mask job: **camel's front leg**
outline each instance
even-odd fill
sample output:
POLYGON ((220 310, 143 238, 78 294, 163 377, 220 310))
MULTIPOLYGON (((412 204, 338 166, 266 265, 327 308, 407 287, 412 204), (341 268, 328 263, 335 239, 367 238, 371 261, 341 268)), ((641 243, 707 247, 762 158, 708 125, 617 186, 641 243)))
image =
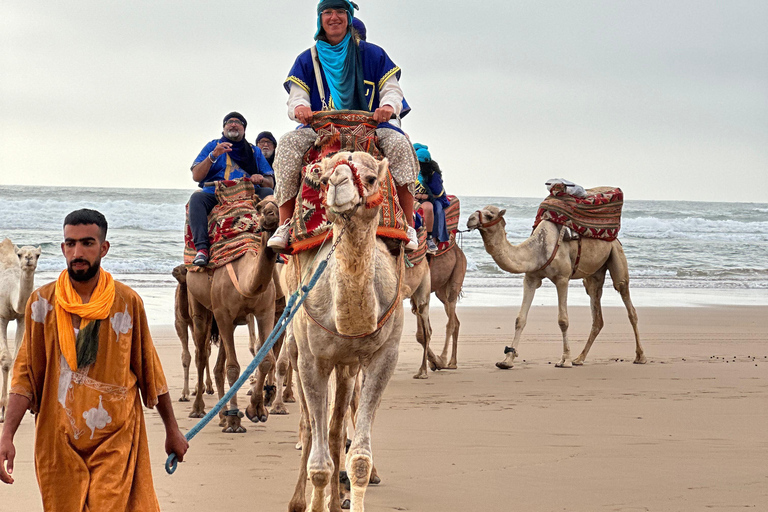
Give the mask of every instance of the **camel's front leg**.
POLYGON ((509 369, 513 367, 513 360, 518 356, 517 347, 520 341, 523 330, 526 326, 528 314, 536 291, 541 285, 542 280, 527 273, 524 278, 523 299, 515 324, 515 332, 513 340, 512 347, 505 347, 505 360, 496 363, 496 366, 501 369, 509 369))
POLYGON ((460 324, 456 311, 456 301, 448 301, 444 303, 444 309, 448 318, 444 348, 441 357, 441 361, 447 361, 449 341, 452 341, 452 347, 450 360, 445 367, 445 369, 457 369, 457 347, 460 324))
POLYGON ((205 406, 203 398, 204 394, 204 387, 203 375, 208 362, 207 336, 208 326, 210 323, 210 313, 203 306, 196 302, 193 302, 193 313, 192 317, 193 327, 192 332, 195 345, 195 358, 197 373, 197 379, 195 396, 192 411, 188 416, 192 418, 202 418, 205 414, 205 406))
POLYGON ((347 437, 345 426, 351 398, 359 365, 354 368, 336 366, 336 390, 329 429, 329 447, 334 466, 334 470, 331 479, 330 512, 341 512, 342 508, 340 499, 341 495, 339 472, 340 473, 342 451, 345 446, 347 437))
MULTIPOLYGON (((4 318, 0 317, 0 366, 2 369, 2 388, 0 396, 0 423, 4 423, 6 406, 8 399, 8 383, 10 376, 10 371, 14 360, 9 349, 7 339, 7 330, 8 320, 4 318)), ((20 344, 17 341, 17 348, 20 344)), ((20 330, 17 326, 17 332, 20 330)))
POLYGON ((426 301, 412 298, 412 311, 417 320, 417 330, 416 334, 417 342, 422 345, 423 349, 422 363, 418 371, 413 377, 415 379, 428 379, 427 367, 428 361, 432 361, 433 370, 444 367, 441 359, 438 363, 434 354, 432 354, 429 346, 431 337, 431 326, 429 320, 429 304, 428 296, 426 301))
POLYGON ((583 283, 590 300, 592 319, 592 325, 589 337, 582 351, 578 357, 572 361, 573 365, 579 366, 583 364, 593 343, 604 325, 602 313, 601 302, 602 290, 605 277, 605 269, 583 279, 583 283))
MULTIPOLYGON (((217 353, 217 358, 213 370, 218 400, 221 400, 225 393, 224 384, 225 386, 226 351, 220 341, 217 353)), ((219 412, 219 426, 226 427, 227 421, 224 411, 219 412)), ((212 348, 211 342, 208 345, 209 352, 209 356, 207 360, 208 364, 207 368, 209 367, 210 355, 212 348)))
MULTIPOLYGON (((224 346, 226 357, 226 374, 228 383, 231 388, 239 378, 241 369, 237 358, 236 349, 234 341, 234 320, 226 316, 222 315, 216 318, 220 333, 220 341, 224 346)), ((247 432, 245 428, 241 426, 241 413, 238 408, 237 395, 235 392, 230 400, 229 409, 225 412, 227 427, 222 430, 227 433, 242 433, 247 432)))
MULTIPOLYGON (((259 365, 256 373, 256 377, 251 389, 252 393, 249 406, 246 409, 246 416, 253 422, 266 422, 269 414, 265 404, 263 389, 266 377, 271 372, 275 365, 275 358, 272 350, 269 350, 263 360, 259 365)), ((259 333, 259 344, 256 351, 261 349, 264 343, 267 339, 273 328, 274 318, 274 301, 272 301, 272 307, 258 312, 257 320, 259 333)))
POLYGON ((398 341, 385 344, 373 357, 365 369, 360 395, 360 401, 355 424, 355 435, 346 458, 346 467, 351 487, 351 512, 364 512, 364 499, 366 490, 370 480, 373 467, 373 460, 371 446, 371 433, 373 421, 384 391, 394 371, 397 362, 398 352, 398 341))
POLYGON ((284 404, 285 398, 283 390, 286 380, 289 376, 288 373, 291 369, 286 340, 287 337, 284 333, 282 343, 278 342, 281 346, 280 348, 275 370, 276 376, 276 393, 275 400, 270 410, 270 414, 287 415, 288 411, 284 404))
POLYGON ((556 367, 563 368, 568 368, 572 367, 571 357, 567 331, 568 331, 569 323, 567 309, 567 299, 569 279, 559 279, 555 282, 558 298, 558 324, 561 330, 563 339, 563 353, 560 361, 556 363, 556 367))
MULTIPOLYGON (((309 419, 307 415, 307 403, 302 390, 300 382, 300 377, 298 377, 298 389, 300 408, 299 439, 299 447, 302 451, 298 478, 293 495, 289 503, 289 512, 305 512, 306 508, 306 493, 307 471, 308 460, 311 447, 311 431, 309 419)), ((291 359, 295 361, 295 357, 291 359)))
POLYGON ((334 469, 328 442, 328 416, 327 412, 328 384, 330 373, 333 368, 314 358, 306 344, 302 346, 299 340, 298 371, 303 392, 307 406, 307 414, 311 431, 311 449, 307 465, 309 478, 313 486, 313 490, 310 508, 310 512, 325 512, 325 490, 330 481, 334 469))
POLYGON ((181 358, 183 370, 183 387, 181 395, 179 399, 180 402, 188 402, 190 393, 189 386, 189 374, 191 362, 191 354, 189 350, 189 332, 187 322, 180 318, 176 318, 174 325, 182 347, 182 354, 181 358))

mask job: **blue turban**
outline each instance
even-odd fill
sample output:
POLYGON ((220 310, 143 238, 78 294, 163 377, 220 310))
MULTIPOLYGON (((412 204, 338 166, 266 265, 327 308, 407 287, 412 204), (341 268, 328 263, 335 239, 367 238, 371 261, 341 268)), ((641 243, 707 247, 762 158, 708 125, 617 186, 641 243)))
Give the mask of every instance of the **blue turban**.
POLYGON ((426 163, 431 161, 431 155, 428 149, 428 146, 419 143, 415 143, 413 146, 417 156, 419 162, 426 163))
POLYGON ((320 0, 317 7, 317 30, 314 39, 317 40, 322 30, 321 15, 322 12, 327 9, 345 9, 348 14, 348 24, 351 26, 353 22, 354 9, 359 9, 356 3, 349 0, 320 0))

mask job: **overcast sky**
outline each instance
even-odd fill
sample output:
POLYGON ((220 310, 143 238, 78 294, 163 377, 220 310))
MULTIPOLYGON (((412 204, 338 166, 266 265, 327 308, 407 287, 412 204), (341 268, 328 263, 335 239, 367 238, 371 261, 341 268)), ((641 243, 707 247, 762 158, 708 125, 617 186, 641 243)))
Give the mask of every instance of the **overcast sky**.
MULTIPOLYGON (((673 200, 768 201, 768 2, 761 0, 561 0, 491 0, 483 2, 420 0, 358 0, 370 42, 381 45, 402 69, 401 85, 413 110, 403 123, 412 141, 426 143, 441 166, 449 193, 487 196, 544 197, 546 179, 562 176, 585 186, 621 186, 627 199, 673 200)), ((202 2, 197 0, 61 1, 1 0, 0 11, 0 184, 194 188, 188 168, 205 143, 220 136, 222 116, 233 109, 248 119, 247 139, 268 128, 278 137, 295 126, 287 117, 283 82, 296 56, 314 42, 316 0, 202 2)))

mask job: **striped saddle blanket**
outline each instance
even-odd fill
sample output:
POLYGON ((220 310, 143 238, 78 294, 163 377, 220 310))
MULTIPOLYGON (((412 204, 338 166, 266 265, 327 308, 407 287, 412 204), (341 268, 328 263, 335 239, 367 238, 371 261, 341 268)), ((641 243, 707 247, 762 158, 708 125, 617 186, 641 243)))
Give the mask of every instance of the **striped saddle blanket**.
MULTIPOLYGON (((377 123, 372 120, 371 113, 354 111, 329 111, 315 114, 312 126, 318 135, 315 143, 304 155, 305 166, 302 171, 302 183, 296 199, 296 207, 291 222, 291 239, 290 250, 293 254, 317 247, 332 235, 331 224, 327 217, 322 199, 319 161, 340 151, 365 151, 378 159, 382 158, 375 131, 377 123)), ((405 218, 398 200, 394 181, 390 173, 389 183, 382 187, 384 200, 381 206, 380 223, 377 233, 381 236, 407 241, 405 230, 405 218)))
MULTIPOLYGON (((456 235, 458 231, 458 226, 460 214, 460 201, 458 197, 453 195, 446 195, 450 202, 448 207, 444 209, 446 220, 446 226, 450 236, 448 241, 437 243, 438 250, 433 257, 439 256, 451 249, 456 243, 456 235)), ((418 264, 426 255, 426 229, 423 225, 418 231, 419 241, 419 247, 414 251, 406 255, 408 262, 413 265, 418 264)), ((416 211, 423 216, 423 211, 420 207, 416 211)))
POLYGON ((218 268, 238 259, 249 251, 258 253, 263 233, 259 232, 255 206, 258 201, 253 184, 246 180, 228 180, 216 182, 215 194, 219 202, 213 209, 208 218, 208 229, 210 244, 210 258, 208 266, 202 268, 191 264, 196 254, 193 242, 192 233, 187 220, 185 224, 185 239, 184 262, 189 271, 195 272, 218 268))
POLYGON ((553 186, 548 197, 540 204, 533 227, 546 220, 569 227, 584 237, 612 241, 618 237, 621 223, 621 212, 623 204, 623 193, 620 188, 600 187, 586 190, 587 197, 583 198, 574 197, 566 193, 564 184, 558 184, 553 186))

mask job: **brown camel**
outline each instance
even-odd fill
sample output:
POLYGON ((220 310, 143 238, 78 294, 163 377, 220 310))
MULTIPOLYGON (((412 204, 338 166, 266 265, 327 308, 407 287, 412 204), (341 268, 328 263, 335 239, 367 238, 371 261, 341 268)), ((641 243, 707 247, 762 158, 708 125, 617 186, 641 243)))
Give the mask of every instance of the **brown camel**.
MULTIPOLYGON (((258 254, 248 252, 231 263, 235 278, 230 276, 226 266, 204 272, 190 272, 186 277, 193 323, 193 330, 197 352, 197 365, 198 375, 197 394, 190 417, 202 417, 204 413, 204 403, 202 397, 202 375, 207 357, 205 348, 207 327, 211 321, 211 314, 216 319, 226 356, 226 375, 230 386, 239 378, 240 370, 234 343, 234 327, 246 323, 249 313, 254 316, 258 325, 260 343, 263 344, 273 327, 275 306, 275 289, 273 281, 276 253, 266 246, 266 240, 278 225, 278 213, 277 206, 272 198, 268 197, 257 204, 256 211, 260 219, 261 239, 258 254)), ((250 402, 245 413, 248 418, 255 422, 268 420, 262 391, 265 377, 275 363, 271 351, 258 367, 258 378, 253 384, 250 402)), ((241 425, 241 416, 237 407, 237 394, 230 399, 229 409, 224 414, 226 425, 225 432, 241 433, 246 431, 241 425)), ((220 399, 223 394, 223 381, 219 387, 220 399)), ((214 372, 216 379, 221 378, 214 372)))
POLYGON ((351 484, 351 511, 364 511, 364 497, 373 465, 371 446, 371 426, 384 390, 396 366, 403 321, 403 310, 400 289, 404 267, 402 256, 393 256, 384 243, 376 237, 380 207, 375 199, 389 178, 387 160, 378 161, 365 152, 340 152, 321 161, 321 181, 327 189, 325 202, 333 228, 333 245, 327 244, 319 249, 301 253, 290 261, 288 267, 289 290, 297 290, 300 276, 311 276, 320 262, 328 258, 328 265, 292 321, 296 350, 290 350, 292 362, 297 370, 299 396, 308 420, 303 422, 302 436, 303 446, 299 478, 288 510, 292 512, 304 512, 306 508, 305 487, 308 473, 313 489, 310 511, 317 512, 326 510, 326 486, 330 485, 330 512, 342 512, 339 497, 339 472, 342 443, 342 424, 350 403, 356 374, 361 369, 363 377, 355 434, 346 458, 351 484), (336 378, 335 400, 328 426, 328 380, 334 370, 336 378))
POLYGON ((505 359, 495 364, 502 369, 511 368, 514 360, 518 355, 517 348, 535 292, 545 277, 555 284, 558 297, 558 321, 563 337, 563 354, 556 367, 570 367, 574 365, 582 365, 595 339, 604 325, 600 301, 606 272, 610 272, 614 288, 619 292, 627 310, 634 333, 636 345, 635 364, 644 364, 646 360, 641 346, 637 323, 637 315, 630 298, 629 287, 629 273, 625 255, 618 239, 611 241, 582 237, 580 256, 578 240, 565 240, 565 228, 549 221, 544 221, 539 224, 528 239, 515 246, 506 239, 504 211, 490 205, 470 215, 467 224, 468 229, 479 229, 487 251, 502 270, 513 273, 524 273, 523 303, 516 320, 513 346, 505 348, 505 359), (590 297, 592 317, 592 328, 584 349, 576 359, 571 360, 571 356, 567 333, 568 327, 567 300, 568 284, 571 279, 582 279, 587 293, 590 297))
POLYGON ((429 257, 429 263, 431 278, 431 290, 443 304, 448 319, 446 327, 446 334, 444 346, 441 354, 438 359, 440 365, 431 365, 432 369, 457 369, 457 348, 460 323, 456 311, 457 303, 461 295, 463 283, 466 273, 467 262, 466 257, 459 245, 455 244, 445 252, 429 257), (448 356, 448 348, 452 340, 452 347, 450 360, 446 363, 448 356))

